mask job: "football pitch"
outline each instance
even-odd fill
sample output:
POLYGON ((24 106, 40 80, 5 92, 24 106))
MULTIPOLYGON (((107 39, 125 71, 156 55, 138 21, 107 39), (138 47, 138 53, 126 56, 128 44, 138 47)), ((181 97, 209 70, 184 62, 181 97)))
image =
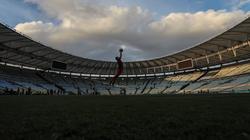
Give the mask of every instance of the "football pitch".
POLYGON ((100 140, 149 140, 166 139, 170 140, 183 139, 187 140, 222 139, 250 139, 250 94, 229 94, 225 95, 187 95, 183 96, 179 95, 157 96, 0 96, 0 139, 40 140, 51 139, 55 140, 68 139, 91 140, 95 139, 100 140))

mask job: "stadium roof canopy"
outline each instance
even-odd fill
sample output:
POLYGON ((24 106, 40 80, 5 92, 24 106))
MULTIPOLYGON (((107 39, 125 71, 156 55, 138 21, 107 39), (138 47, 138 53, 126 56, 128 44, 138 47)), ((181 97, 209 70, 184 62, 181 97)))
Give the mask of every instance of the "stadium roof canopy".
MULTIPOLYGON (((145 61, 125 62, 124 65, 124 75, 137 75, 161 73, 172 72, 179 70, 207 67, 235 61, 250 58, 250 19, 249 17, 232 28, 221 34, 189 49, 164 57, 145 61)), ((0 58, 2 62, 47 70, 53 70, 52 65, 53 61, 67 63, 67 69, 61 69, 58 71, 66 72, 101 75, 114 75, 117 66, 115 62, 101 61, 93 60, 79 57, 60 51, 51 48, 33 40, 29 37, 17 32, 6 25, 0 23, 0 58)))

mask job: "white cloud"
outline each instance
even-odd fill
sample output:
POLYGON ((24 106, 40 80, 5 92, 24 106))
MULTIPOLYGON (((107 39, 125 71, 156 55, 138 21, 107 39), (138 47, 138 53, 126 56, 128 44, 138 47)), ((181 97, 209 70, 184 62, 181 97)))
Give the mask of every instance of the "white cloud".
POLYGON ((43 42, 54 48, 68 52, 79 56, 103 60, 113 60, 119 47, 125 47, 125 60, 146 59, 162 56, 181 50, 203 41, 210 37, 223 31, 245 18, 247 13, 239 10, 235 11, 227 11, 223 10, 217 11, 212 10, 196 12, 197 13, 172 13, 163 17, 158 20, 154 19, 153 13, 140 7, 123 7, 115 6, 97 5, 93 2, 88 0, 42 0, 26 0, 26 2, 31 2, 38 5, 40 9, 50 17, 60 21, 59 24, 51 23, 45 23, 41 21, 37 21, 19 24, 15 27, 17 30, 29 35, 35 39, 43 42))

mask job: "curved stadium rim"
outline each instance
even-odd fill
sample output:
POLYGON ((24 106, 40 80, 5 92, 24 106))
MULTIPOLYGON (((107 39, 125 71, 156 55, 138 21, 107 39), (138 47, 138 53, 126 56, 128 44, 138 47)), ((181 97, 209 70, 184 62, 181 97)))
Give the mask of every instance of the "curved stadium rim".
MULTIPOLYGON (((210 66, 206 66, 201 68, 194 68, 182 70, 177 70, 170 72, 162 72, 158 73, 154 71, 153 73, 149 73, 133 75, 123 75, 120 77, 142 77, 161 76, 188 72, 200 70, 204 70, 218 68, 223 67, 228 65, 232 65, 236 63, 243 62, 248 62, 250 59, 248 58, 246 59, 245 59, 233 61, 210 66)), ((91 74, 87 74, 79 73, 69 72, 54 70, 44 70, 36 68, 28 67, 21 65, 17 65, 9 63, 3 62, 0 64, 5 65, 12 66, 27 69, 51 72, 56 73, 62 74, 79 76, 90 77, 110 77, 114 75, 105 75, 91 74)), ((209 39, 208 40, 193 46, 194 47, 187 48, 178 52, 177 52, 173 54, 177 54, 185 51, 186 50, 193 48, 218 36, 218 35, 217 35, 209 39)), ((21 35, 26 37, 35 42, 37 42, 38 41, 35 41, 30 37, 20 32, 17 32, 17 31, 6 24, 3 25, 7 26, 10 29, 20 34, 21 35)), ((139 62, 143 62, 148 61, 160 59, 168 56, 163 56, 165 57, 161 57, 147 60, 139 61, 133 61, 133 63, 139 62)), ((250 43, 248 39, 247 41, 246 41, 250 47, 250 43)), ((235 27, 238 26, 238 24, 230 28, 231 29, 235 27)), ((220 34, 219 35, 223 34, 224 33, 230 29, 227 29, 226 31, 220 34)), ((245 20, 249 18, 249 16, 245 18, 245 20)), ((91 60, 91 59, 84 58, 84 59, 91 60)), ((105 61, 100 61, 98 60, 100 62, 107 62, 105 61)), ((228 48, 224 50, 227 50, 231 48, 228 48)), ((38 43, 42 44, 43 43, 39 42, 38 43)), ((153 67, 154 69, 158 67, 153 67)), ((66 53, 64 52, 60 51, 63 53, 66 53)), ((204 57, 206 56, 202 56, 202 58, 204 57)), ((44 45, 47 47, 49 46, 44 45)), ((98 61, 97 60, 93 60, 96 61, 98 61)), ((232 48, 234 47, 233 45, 232 48)), ((218 53, 220 52, 215 52, 218 53)), ((198 59, 200 58, 195 58, 198 59)), ((162 67, 164 66, 159 66, 162 67)), ((149 69, 151 68, 146 68, 149 69)), ((67 52, 66 54, 68 54, 67 52)), ((71 55, 70 53, 69 55, 71 55)))

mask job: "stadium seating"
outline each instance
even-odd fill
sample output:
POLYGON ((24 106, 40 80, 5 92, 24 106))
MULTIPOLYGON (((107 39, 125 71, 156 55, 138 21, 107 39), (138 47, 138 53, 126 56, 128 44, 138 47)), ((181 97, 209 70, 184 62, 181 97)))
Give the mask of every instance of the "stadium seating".
POLYGON ((202 71, 197 71, 186 73, 177 73, 173 75, 164 76, 156 77, 158 76, 151 77, 129 78, 119 78, 116 85, 112 86, 109 85, 110 78, 95 78, 95 79, 66 75, 55 73, 37 71, 2 65, 0 68, 0 91, 7 90, 19 91, 19 92, 23 91, 26 93, 30 88, 33 95, 34 94, 64 95, 124 95, 122 94, 131 95, 138 95, 161 94, 195 94, 232 93, 250 93, 250 66, 249 62, 244 64, 236 64, 231 66, 227 66, 217 69, 202 71))

